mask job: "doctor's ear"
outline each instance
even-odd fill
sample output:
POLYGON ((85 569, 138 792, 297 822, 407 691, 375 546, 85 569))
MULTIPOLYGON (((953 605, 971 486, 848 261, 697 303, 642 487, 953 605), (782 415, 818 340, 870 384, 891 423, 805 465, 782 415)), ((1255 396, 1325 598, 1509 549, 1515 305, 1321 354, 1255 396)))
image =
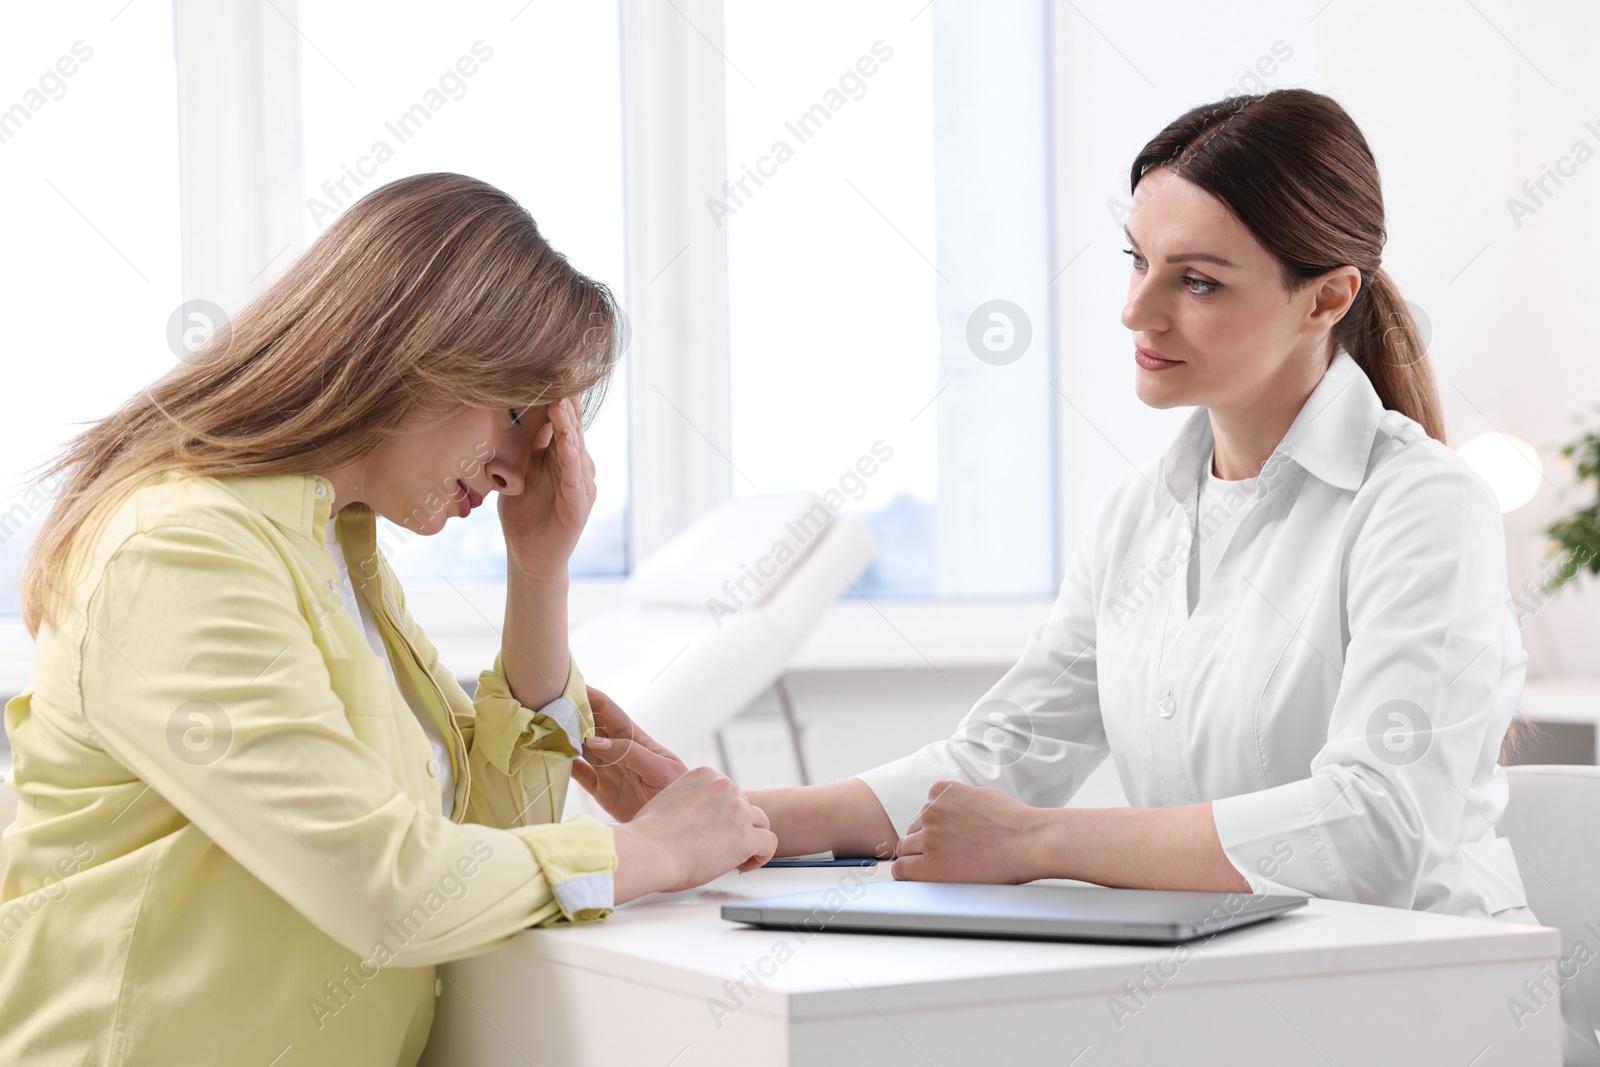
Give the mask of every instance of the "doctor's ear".
POLYGON ((1361 287, 1360 273, 1354 266, 1346 265, 1335 268, 1308 283, 1307 287, 1312 297, 1312 304, 1304 326, 1304 331, 1318 333, 1331 331, 1348 312, 1360 293, 1361 287))

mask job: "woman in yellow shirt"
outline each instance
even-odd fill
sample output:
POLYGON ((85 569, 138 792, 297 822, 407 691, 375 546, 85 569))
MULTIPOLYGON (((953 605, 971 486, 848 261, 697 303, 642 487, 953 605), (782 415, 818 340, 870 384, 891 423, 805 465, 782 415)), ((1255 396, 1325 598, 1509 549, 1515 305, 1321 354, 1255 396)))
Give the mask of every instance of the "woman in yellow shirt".
POLYGON ((23 588, 24 616, 37 644, 29 688, 5 707, 21 811, 5 838, 9 863, 0 886, 0 1063, 414 1065, 432 1024, 437 963, 491 949, 529 926, 601 919, 619 902, 765 862, 776 844, 764 818, 725 777, 699 768, 655 792, 604 758, 584 764, 583 781, 624 822, 611 828, 583 815, 558 824, 574 755, 626 749, 596 741, 588 692, 566 649, 567 562, 595 498, 594 468, 582 441, 579 399, 597 403, 618 352, 618 316, 610 294, 549 248, 526 211, 499 190, 460 175, 428 174, 391 183, 356 203, 274 284, 179 366, 73 441, 46 473, 64 485, 31 551, 23 588), (414 620, 377 541, 377 514, 425 537, 496 492, 507 548, 507 603, 502 650, 469 699, 414 620))

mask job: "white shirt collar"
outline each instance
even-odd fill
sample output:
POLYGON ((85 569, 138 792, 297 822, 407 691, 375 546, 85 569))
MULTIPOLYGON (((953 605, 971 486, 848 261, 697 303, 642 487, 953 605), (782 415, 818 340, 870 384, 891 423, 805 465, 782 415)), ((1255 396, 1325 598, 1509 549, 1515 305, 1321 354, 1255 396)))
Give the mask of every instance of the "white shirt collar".
MULTIPOLYGON (((1340 348, 1284 437, 1264 464, 1258 483, 1258 493, 1266 494, 1289 465, 1296 465, 1329 484, 1352 492, 1362 484, 1384 407, 1365 372, 1344 349, 1340 348)), ((1203 465, 1207 462, 1214 445, 1208 409, 1200 406, 1193 411, 1160 463, 1161 480, 1174 500, 1192 509, 1203 465)))

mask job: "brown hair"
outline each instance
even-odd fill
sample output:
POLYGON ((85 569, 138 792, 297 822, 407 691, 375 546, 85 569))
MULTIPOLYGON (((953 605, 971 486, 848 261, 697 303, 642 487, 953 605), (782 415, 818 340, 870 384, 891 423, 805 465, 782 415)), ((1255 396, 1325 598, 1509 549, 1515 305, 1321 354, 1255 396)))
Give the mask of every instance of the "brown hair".
POLYGON ((1355 302, 1335 329, 1334 338, 1366 372, 1385 408, 1396 410, 1419 423, 1432 438, 1447 442, 1434 376, 1415 323, 1397 288, 1379 264, 1386 237, 1384 206, 1376 162, 1363 135, 1344 108, 1330 97, 1299 88, 1235 97, 1190 109, 1149 141, 1131 164, 1130 183, 1134 188, 1150 170, 1163 166, 1221 201, 1280 263, 1285 285, 1293 291, 1339 266, 1355 266, 1362 283, 1355 302))
MULTIPOLYGON (((1430 437, 1447 444, 1441 406, 1432 370, 1418 329, 1396 286, 1380 264, 1386 237, 1385 214, 1377 165, 1363 134, 1343 107, 1330 97, 1300 88, 1233 97, 1193 108, 1169 124, 1140 150, 1130 169, 1131 189, 1154 168, 1165 167, 1222 202, 1279 262, 1285 286, 1293 291, 1337 267, 1349 265, 1360 271, 1361 285, 1355 302, 1335 328, 1333 337, 1365 372, 1385 408, 1398 411, 1420 424, 1430 437)), ((1500 750, 1500 762, 1507 762, 1527 731, 1526 719, 1520 712, 1512 719, 1500 750)))
POLYGON ((362 197, 312 243, 305 253, 211 338, 141 393, 70 441, 40 472, 40 482, 60 476, 61 489, 29 551, 22 588, 23 620, 32 634, 49 618, 53 595, 64 594, 72 552, 128 493, 153 474, 174 469, 201 476, 271 475, 324 469, 351 461, 406 429, 477 407, 521 409, 581 395, 587 417, 597 408, 622 343, 620 313, 610 290, 580 273, 545 241, 528 211, 495 187, 459 174, 435 173, 399 179, 362 197))

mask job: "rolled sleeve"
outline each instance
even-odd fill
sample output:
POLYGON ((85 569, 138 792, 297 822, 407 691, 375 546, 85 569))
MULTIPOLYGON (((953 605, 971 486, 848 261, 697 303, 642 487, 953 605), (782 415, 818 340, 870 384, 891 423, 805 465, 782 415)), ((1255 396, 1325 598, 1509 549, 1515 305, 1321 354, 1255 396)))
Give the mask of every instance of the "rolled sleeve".
POLYGON ((615 905, 613 874, 616 864, 612 829, 587 815, 577 815, 561 824, 518 828, 515 832, 526 842, 551 888, 562 914, 547 917, 539 926, 563 922, 587 922, 602 919, 611 914, 615 905))
POLYGON ((1342 880, 1331 843, 1316 836, 1313 802, 1317 782, 1307 779, 1276 788, 1212 801, 1212 814, 1224 853, 1255 894, 1306 895, 1305 885, 1341 890, 1330 895, 1349 900, 1349 886, 1342 880))
POLYGON ((899 759, 864 772, 856 776, 870 788, 888 816, 897 834, 903 838, 925 804, 932 784, 940 780, 966 780, 959 768, 948 756, 948 742, 941 740, 899 759))
POLYGON ((524 707, 512 694, 504 671, 503 654, 497 654, 493 667, 481 673, 473 702, 476 721, 474 746, 481 750, 490 766, 508 777, 518 776, 523 765, 536 753, 554 753, 571 759, 580 753, 583 740, 594 733, 593 716, 583 678, 575 662, 569 660, 569 675, 563 695, 537 710, 524 707))

